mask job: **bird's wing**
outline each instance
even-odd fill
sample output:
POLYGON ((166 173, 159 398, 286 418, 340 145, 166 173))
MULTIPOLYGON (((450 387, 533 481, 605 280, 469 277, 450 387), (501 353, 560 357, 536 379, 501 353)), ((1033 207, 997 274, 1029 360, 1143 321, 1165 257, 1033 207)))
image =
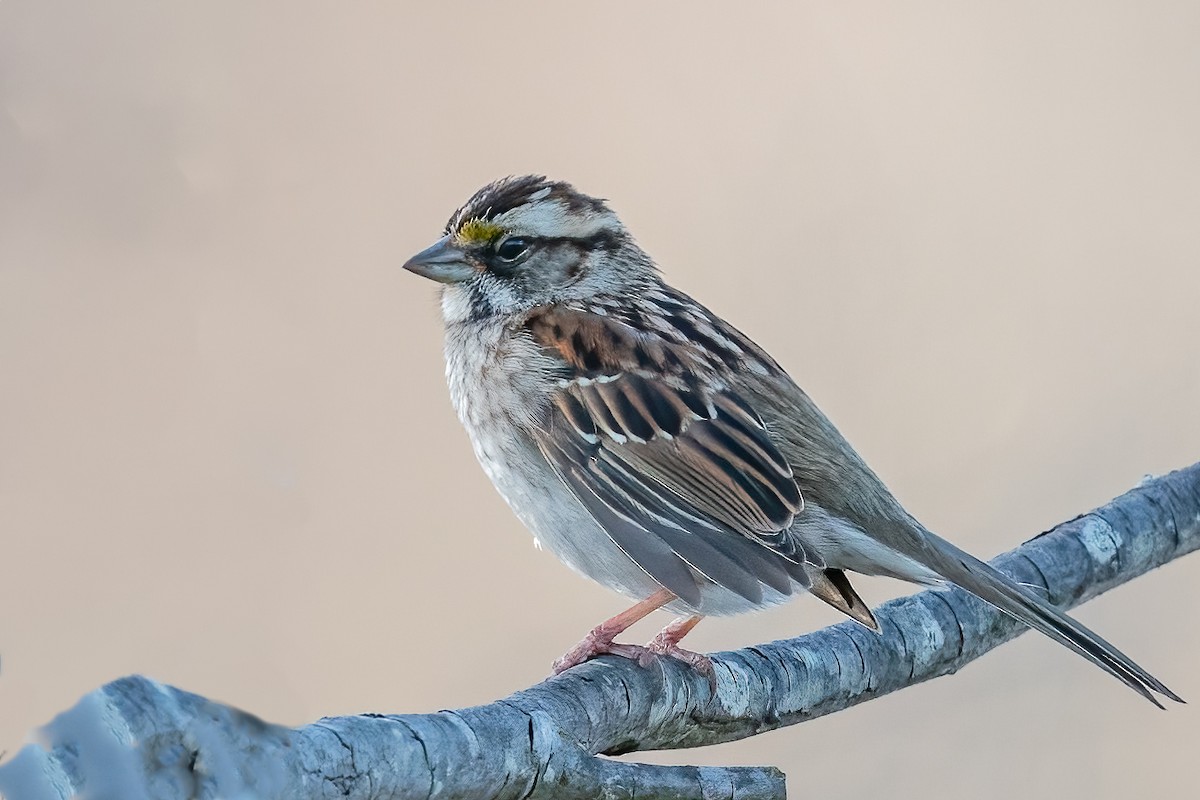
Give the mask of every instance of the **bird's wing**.
POLYGON ((790 465, 772 440, 760 416, 736 391, 720 382, 700 350, 619 319, 557 307, 541 310, 527 320, 526 329, 543 350, 560 364, 558 386, 544 422, 534 435, 547 461, 618 546, 659 582, 693 605, 700 597, 689 567, 756 604, 762 600, 762 583, 790 595, 793 580, 808 585, 804 564, 823 566, 788 529, 804 505, 790 465))

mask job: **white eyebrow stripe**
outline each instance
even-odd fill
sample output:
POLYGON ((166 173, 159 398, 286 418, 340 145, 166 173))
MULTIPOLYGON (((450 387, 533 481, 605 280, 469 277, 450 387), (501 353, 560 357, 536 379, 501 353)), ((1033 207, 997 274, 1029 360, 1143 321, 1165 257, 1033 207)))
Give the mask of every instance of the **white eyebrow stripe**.
POLYGON ((582 211, 572 212, 566 204, 559 199, 529 202, 493 217, 492 222, 514 233, 550 238, 570 238, 585 239, 607 230, 618 231, 622 228, 616 216, 610 211, 582 211))

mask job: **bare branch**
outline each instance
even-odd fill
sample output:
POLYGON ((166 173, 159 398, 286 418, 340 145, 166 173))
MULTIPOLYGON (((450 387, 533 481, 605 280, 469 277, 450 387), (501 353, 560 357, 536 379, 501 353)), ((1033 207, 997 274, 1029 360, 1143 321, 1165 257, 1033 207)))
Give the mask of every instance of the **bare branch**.
MULTIPOLYGON (((956 670, 1021 632, 1019 624, 960 590, 923 593, 888 603, 878 611, 882 637, 847 622, 798 638, 722 654, 714 659, 719 681, 714 695, 705 679, 669 658, 647 669, 608 656, 489 705, 425 715, 367 715, 325 719, 294 730, 271 725, 239 711, 141 677, 123 678, 91 693, 45 728, 43 745, 29 745, 0 770, 0 791, 11 800, 67 797, 84 790, 91 797, 152 798, 514 798, 783 798, 785 780, 775 768, 666 767, 616 761, 599 755, 698 746, 739 739, 827 714, 956 670)), ((1060 525, 993 563, 1067 608, 1073 606, 1200 547, 1200 468, 1199 464, 1144 483, 1102 508, 1060 525)))

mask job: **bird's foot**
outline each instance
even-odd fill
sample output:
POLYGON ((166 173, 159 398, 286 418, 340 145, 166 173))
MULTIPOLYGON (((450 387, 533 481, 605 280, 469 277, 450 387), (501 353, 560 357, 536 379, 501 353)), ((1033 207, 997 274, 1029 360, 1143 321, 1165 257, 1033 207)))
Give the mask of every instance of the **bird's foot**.
MULTIPOLYGON (((660 645, 656 636, 644 649, 647 653, 675 658, 689 665, 699 673, 711 678, 715 674, 711 658, 704 654, 685 649, 675 644, 660 645)), ((639 660, 642 665, 647 665, 639 660)))
POLYGON ((553 663, 552 672, 555 676, 598 655, 611 654, 635 660, 644 665, 649 663, 651 656, 645 647, 614 643, 614 638, 635 623, 675 598, 674 594, 663 588, 628 609, 598 625, 580 642, 553 663))
POLYGON ((681 648, 678 643, 703 619, 700 615, 678 618, 668 625, 645 646, 616 643, 613 639, 649 613, 674 599, 674 595, 663 589, 629 609, 597 626, 581 641, 553 663, 552 673, 558 675, 599 655, 610 654, 633 660, 643 667, 649 667, 657 656, 666 656, 683 662, 707 678, 711 688, 715 691, 716 681, 712 661, 708 656, 681 648))
POLYGON ((684 649, 677 644, 677 640, 668 634, 668 629, 659 634, 645 646, 614 642, 609 634, 599 629, 594 629, 582 640, 552 664, 552 674, 557 675, 600 655, 611 654, 634 661, 643 668, 649 667, 657 656, 669 657, 683 662, 708 679, 711 688, 715 691, 716 679, 711 659, 707 655, 684 649))
POLYGON ((645 667, 652 656, 647 647, 613 642, 612 635, 601 626, 594 629, 577 644, 554 662, 552 666, 552 674, 558 675, 565 671, 600 655, 609 654, 620 656, 637 662, 645 667))
MULTIPOLYGON (((715 691, 716 685, 715 673, 711 658, 706 655, 679 647, 680 640, 700 621, 699 615, 694 617, 677 619, 662 630, 646 645, 645 650, 649 653, 666 656, 682 661, 707 678, 711 689, 715 691)), ((645 664, 639 658, 639 663, 645 664)))

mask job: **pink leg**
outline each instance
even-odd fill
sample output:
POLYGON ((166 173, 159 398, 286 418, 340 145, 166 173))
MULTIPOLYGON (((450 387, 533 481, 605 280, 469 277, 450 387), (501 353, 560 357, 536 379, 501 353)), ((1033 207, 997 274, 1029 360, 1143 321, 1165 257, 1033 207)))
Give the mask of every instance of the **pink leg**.
POLYGON ((639 646, 614 643, 613 639, 644 617, 675 599, 675 595, 667 589, 660 589, 651 596, 594 628, 583 640, 554 662, 552 669, 553 674, 557 675, 600 654, 613 654, 639 661, 648 653, 647 649, 639 646))
POLYGON ((689 617, 680 617, 664 628, 646 647, 649 652, 672 657, 683 661, 691 666, 698 672, 709 677, 711 683, 714 678, 712 663, 708 656, 681 648, 678 643, 701 621, 702 616, 697 615, 689 617))

